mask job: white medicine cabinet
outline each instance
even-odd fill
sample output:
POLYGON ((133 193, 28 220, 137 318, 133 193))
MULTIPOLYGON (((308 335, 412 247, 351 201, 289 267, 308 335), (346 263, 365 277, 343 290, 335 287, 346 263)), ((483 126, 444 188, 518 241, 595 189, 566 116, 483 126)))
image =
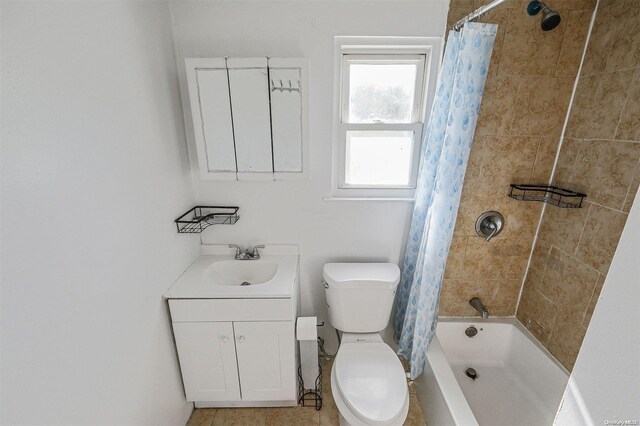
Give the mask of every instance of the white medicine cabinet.
POLYGON ((279 180, 304 178, 308 173, 308 60, 304 58, 261 58, 185 58, 190 103, 201 179, 214 180, 279 180))

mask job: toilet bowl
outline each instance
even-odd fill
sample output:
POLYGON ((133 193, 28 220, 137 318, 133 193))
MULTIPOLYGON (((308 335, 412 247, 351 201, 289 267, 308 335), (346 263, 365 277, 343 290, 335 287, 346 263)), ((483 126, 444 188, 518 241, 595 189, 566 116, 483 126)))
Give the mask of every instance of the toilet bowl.
POLYGON ((404 369, 396 354, 377 334, 373 335, 343 335, 343 340, 331 370, 331 387, 334 400, 341 415, 341 425, 402 425, 407 416, 409 405, 409 396, 404 369))
POLYGON ((340 413, 340 425, 402 425, 407 416, 409 405, 409 393, 403 366, 396 354, 382 339, 379 332, 387 326, 400 274, 398 266, 394 264, 331 263, 322 268, 330 322, 335 328, 343 332, 341 342, 331 372, 331 392, 340 413))

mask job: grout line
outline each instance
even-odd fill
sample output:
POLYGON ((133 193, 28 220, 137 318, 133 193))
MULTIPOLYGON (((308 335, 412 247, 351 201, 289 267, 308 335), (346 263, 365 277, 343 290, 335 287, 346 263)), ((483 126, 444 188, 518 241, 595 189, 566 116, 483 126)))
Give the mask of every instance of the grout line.
POLYGON ((555 307, 558 308, 557 304, 539 289, 535 288, 533 289, 540 294, 543 298, 555 307))
MULTIPOLYGON (((633 66, 635 67, 630 67, 617 69, 612 71, 600 71, 592 73, 590 73, 582 75, 582 77, 605 77, 605 76, 623 72, 634 71, 637 67, 633 66)), ((610 52, 607 54, 610 55, 610 52)))
MULTIPOLYGON (((572 92, 567 109, 558 147, 552 170, 550 174, 548 183, 551 184, 557 168, 563 143, 564 136, 565 136, 572 107, 574 102, 584 63, 592 32, 596 19, 599 1, 598 0, 592 15, 587 34, 579 67, 575 78, 572 92)), ((516 313, 521 302, 524 286, 532 260, 533 252, 537 243, 539 236, 543 219, 548 205, 545 202, 539 217, 538 224, 532 243, 526 271, 523 277, 518 301, 516 308, 516 313)))
POLYGON ((535 157, 531 169, 529 176, 529 183, 532 183, 533 176, 536 169, 536 166, 538 163, 541 147, 543 144, 544 137, 540 136, 539 139, 535 157))
MULTIPOLYGON (((603 71, 592 73, 582 75, 585 77, 593 77, 604 76, 608 74, 613 74, 626 71, 636 70, 639 67, 635 66, 631 66, 629 67, 621 68, 610 71, 603 71)), ((608 54, 607 59, 611 53, 609 50, 608 54)))
POLYGON ((589 203, 591 203, 590 204, 598 206, 602 208, 627 215, 630 214, 627 212, 622 211, 624 210, 620 210, 607 206, 603 205, 593 201, 584 201, 589 203))
MULTIPOLYGON (((553 304, 556 309, 553 321, 553 324, 550 326, 549 333, 546 337, 547 337, 547 342, 542 344, 548 350, 548 346, 549 346, 551 342, 551 338, 556 330, 556 326, 558 319, 560 309, 557 305, 553 304)), ((560 362, 554 354, 551 354, 556 361, 560 362)), ((551 353, 551 351, 548 352, 551 353)))
MULTIPOLYGON (((509 17, 507 15, 507 24, 505 24, 505 28, 502 39, 501 45, 499 46, 500 50, 500 55, 498 67, 496 69, 496 76, 500 78, 500 71, 502 64, 502 60, 504 51, 504 47, 506 39, 507 27, 509 17)), ((494 50, 496 46, 494 44, 494 50)))
POLYGON ((497 75, 499 76, 503 76, 502 72, 503 64, 502 57, 504 53, 504 46, 507 38, 509 25, 512 18, 509 9, 504 9, 505 11, 506 17, 504 26, 505 26, 502 43, 501 49, 500 62, 497 71, 497 75))
POLYGON ((640 143, 640 140, 634 140, 603 138, 582 138, 565 136, 565 139, 569 139, 586 142, 614 142, 625 143, 636 144, 640 143))
MULTIPOLYGON (((560 62, 560 60, 563 56, 563 46, 565 46, 565 35, 567 34, 569 22, 568 24, 568 19, 567 18, 567 21, 565 25, 563 25, 563 31, 561 39, 560 48, 558 52, 558 55, 554 69, 554 73, 553 76, 557 78, 559 77, 558 74, 558 69, 560 62)), ((572 11, 568 11, 568 15, 570 16, 572 11)))
POLYGON ((548 267, 548 263, 551 256, 552 249, 554 246, 550 244, 549 247, 546 257, 544 265, 544 269, 540 282, 538 286, 538 289, 540 289, 544 281, 548 267))
POLYGON ((600 277, 601 276, 605 276, 607 275, 600 273, 602 272, 598 272, 598 277, 597 275, 596 280, 590 296, 589 301, 582 315, 582 317, 580 321, 580 324, 584 326, 584 321, 586 318, 587 311, 588 311, 596 291, 600 277))
POLYGON ((482 178, 484 169, 485 157, 487 151, 486 148, 487 143, 486 138, 486 136, 479 136, 482 141, 481 153, 480 158, 480 162, 478 174, 478 178, 482 178))
MULTIPOLYGON (((529 274, 529 270, 532 262, 533 253, 538 239, 541 226, 544 215, 547 207, 547 203, 543 203, 535 233, 533 238, 528 260, 524 275, 523 274, 520 291, 518 296, 518 300, 516 306, 516 315, 522 301, 522 297, 526 280, 529 274)), ((545 265, 545 273, 546 271, 546 263, 545 265)), ((551 177, 553 174, 552 170, 551 177)))
POLYGON ((574 255, 571 254, 556 246, 551 246, 566 256, 570 258, 574 261, 596 272, 596 273, 606 275, 597 269, 590 265, 586 263, 574 255))
MULTIPOLYGON (((638 173, 640 170, 640 160, 638 160, 638 162, 635 168, 634 172, 632 176, 631 182, 627 190, 627 192, 624 199, 622 203, 621 211, 624 212, 627 201, 628 200, 631 193, 631 190, 634 185, 634 182, 638 173)), ((637 194, 633 194, 634 196, 637 194)))
POLYGON ((583 52, 582 60, 576 77, 574 83, 574 85, 567 109, 563 126, 560 136, 560 139, 549 181, 550 185, 557 170, 557 169, 564 140, 571 112, 575 99, 580 78, 580 73, 583 65, 590 36, 594 21, 595 21, 595 11, 590 25, 589 31, 583 52))
POLYGON ((574 250, 573 256, 577 256, 579 246, 582 241, 583 235, 590 216, 591 214, 591 210, 594 203, 586 202, 590 204, 589 209, 586 217, 577 243, 574 250))
MULTIPOLYGON (((517 103, 518 97, 522 88, 524 80, 523 78, 518 78, 518 85, 516 93, 514 100, 514 111, 513 111, 511 119, 507 128, 507 129, 511 129, 515 120, 516 116, 515 109, 517 103)), ((510 133, 507 130, 507 136, 513 136, 508 134, 510 133)))
MULTIPOLYGON (((614 141, 618 131, 619 127, 622 120, 622 117, 624 113, 631 95, 631 90, 627 90, 626 97, 626 98, 623 105, 621 110, 620 111, 618 121, 615 129, 613 135, 614 141)), ((633 83, 636 79, 636 78, 635 74, 631 80, 631 85, 633 85, 633 83)))

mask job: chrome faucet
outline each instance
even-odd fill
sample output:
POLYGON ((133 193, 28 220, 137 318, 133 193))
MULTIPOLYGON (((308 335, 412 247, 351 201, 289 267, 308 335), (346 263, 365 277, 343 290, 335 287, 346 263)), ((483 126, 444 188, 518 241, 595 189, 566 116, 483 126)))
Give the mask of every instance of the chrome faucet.
POLYGON ((228 247, 236 249, 235 258, 237 260, 256 260, 260 259, 260 254, 258 250, 266 247, 263 245, 250 246, 244 249, 238 245, 234 244, 229 244, 228 247))
POLYGON ((477 297, 473 297, 475 298, 470 299, 469 303, 480 313, 483 319, 487 319, 489 317, 489 313, 487 309, 480 299, 477 297))

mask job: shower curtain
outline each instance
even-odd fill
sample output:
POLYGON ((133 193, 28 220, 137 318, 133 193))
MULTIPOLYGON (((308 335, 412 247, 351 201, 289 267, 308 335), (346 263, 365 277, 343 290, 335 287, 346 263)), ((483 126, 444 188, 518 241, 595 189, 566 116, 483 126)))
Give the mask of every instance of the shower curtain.
POLYGON ((395 326, 395 337, 398 344, 398 353, 410 362, 412 380, 421 374, 426 357, 426 350, 435 332, 440 290, 459 205, 462 185, 473 138, 497 28, 495 24, 466 23, 460 32, 450 31, 434 100, 421 152, 420 169, 410 230, 404 256, 401 280, 396 301, 395 326))

